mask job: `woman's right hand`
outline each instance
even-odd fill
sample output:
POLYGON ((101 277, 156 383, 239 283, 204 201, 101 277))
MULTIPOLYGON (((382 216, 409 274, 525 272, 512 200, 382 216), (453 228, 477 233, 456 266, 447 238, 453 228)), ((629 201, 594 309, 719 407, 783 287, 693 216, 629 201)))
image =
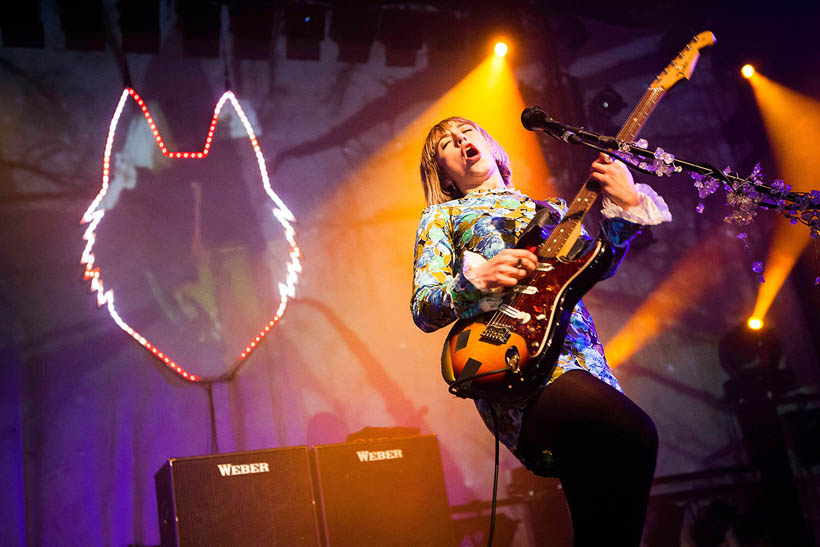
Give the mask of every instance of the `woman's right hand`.
POLYGON ((525 249, 505 249, 484 263, 473 268, 473 274, 482 285, 484 290, 492 292, 514 286, 522 279, 532 273, 537 266, 538 260, 535 254, 525 249))

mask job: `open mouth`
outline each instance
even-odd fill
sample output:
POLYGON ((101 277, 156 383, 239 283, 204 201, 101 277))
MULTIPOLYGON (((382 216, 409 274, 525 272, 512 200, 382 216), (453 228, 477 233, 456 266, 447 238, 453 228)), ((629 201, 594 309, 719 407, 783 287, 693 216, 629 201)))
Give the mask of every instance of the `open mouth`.
POLYGON ((480 155, 480 153, 478 149, 473 145, 472 144, 468 144, 465 148, 465 153, 464 151, 465 156, 467 159, 471 159, 475 158, 480 155))

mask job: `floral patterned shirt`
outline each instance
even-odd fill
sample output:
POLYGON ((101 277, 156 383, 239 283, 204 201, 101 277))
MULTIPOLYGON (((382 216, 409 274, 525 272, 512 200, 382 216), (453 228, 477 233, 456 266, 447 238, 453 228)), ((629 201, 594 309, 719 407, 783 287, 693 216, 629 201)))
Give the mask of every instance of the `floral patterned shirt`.
MULTIPOLYGON (((425 332, 432 332, 460 318, 468 318, 496 308, 501 301, 499 296, 481 290, 471 283, 465 270, 465 261, 469 262, 473 252, 488 260, 504 249, 512 247, 536 213, 536 202, 513 188, 478 189, 459 199, 428 207, 423 210, 416 237, 415 252, 414 286, 411 307, 415 324, 425 332)), ((543 385, 547 385, 569 369, 583 369, 617 389, 622 389, 608 366, 591 317, 583 303, 579 302, 572 313, 564 346, 552 375, 543 385)), ((609 240, 615 251, 615 261, 606 276, 613 275, 623 257, 632 238, 639 233, 641 224, 654 224, 671 219, 665 203, 650 187, 638 184, 641 201, 637 214, 633 208, 625 212, 606 199, 602 210, 607 217, 602 224, 602 236, 609 240)), ((525 454, 517 450, 524 404, 503 403, 480 399, 475 403, 485 423, 493 431, 491 406, 499 423, 499 438, 526 466, 538 474, 553 475, 550 453, 525 454)), ((553 210, 543 231, 550 232, 568 210, 563 200, 554 198, 538 203, 553 210)), ((584 231, 583 236, 589 242, 589 237, 584 231)))

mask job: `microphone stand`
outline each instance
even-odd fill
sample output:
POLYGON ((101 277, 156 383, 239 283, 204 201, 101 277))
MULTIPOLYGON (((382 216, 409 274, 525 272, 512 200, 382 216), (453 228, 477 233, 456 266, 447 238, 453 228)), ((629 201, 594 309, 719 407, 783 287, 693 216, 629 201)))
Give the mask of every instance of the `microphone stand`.
MULTIPOLYGON (((776 210, 794 223, 801 222, 811 228, 813 237, 820 238, 820 191, 801 192, 791 191, 789 186, 778 180, 772 186, 760 180, 758 167, 748 178, 738 176, 727 169, 722 171, 705 162, 695 162, 682 159, 666 152, 660 147, 654 152, 647 149, 646 141, 630 142, 620 141, 613 137, 589 131, 582 128, 565 125, 550 118, 548 127, 535 127, 531 130, 543 132, 566 143, 580 145, 616 157, 631 168, 646 174, 659 176, 670 175, 674 172, 688 171, 696 180, 711 179, 722 182, 725 192, 752 199, 755 205, 776 210), (647 158, 651 163, 643 162, 638 158, 647 158)), ((699 197, 703 198, 718 188, 714 187, 711 191, 701 192, 699 197)))

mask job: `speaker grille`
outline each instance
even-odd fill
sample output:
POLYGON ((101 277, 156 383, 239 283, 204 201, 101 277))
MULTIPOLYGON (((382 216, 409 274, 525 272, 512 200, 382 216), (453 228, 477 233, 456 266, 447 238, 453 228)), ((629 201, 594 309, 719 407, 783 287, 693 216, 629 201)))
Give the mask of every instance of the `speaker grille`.
POLYGON ((324 511, 325 532, 329 546, 377 545, 382 546, 449 546, 453 544, 451 524, 437 437, 425 436, 319 446, 315 447, 318 479, 324 511))
POLYGON ((194 546, 319 545, 316 512, 307 447, 300 447, 242 452, 198 457, 170 459, 155 475, 162 546, 194 546))

